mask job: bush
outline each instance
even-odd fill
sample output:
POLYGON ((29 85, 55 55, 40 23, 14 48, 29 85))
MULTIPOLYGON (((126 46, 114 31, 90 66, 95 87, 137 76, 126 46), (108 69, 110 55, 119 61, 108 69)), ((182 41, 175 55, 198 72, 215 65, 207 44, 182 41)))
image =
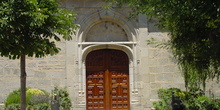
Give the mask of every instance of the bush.
MULTIPOLYGON (((48 108, 49 106, 49 94, 45 91, 37 89, 31 88, 26 88, 26 96, 27 110, 33 109, 36 110, 46 110, 44 109, 37 109, 40 108, 48 108)), ((7 98, 6 99, 5 104, 5 108, 8 110, 19 110, 20 108, 20 101, 21 103, 20 98, 20 89, 16 90, 15 90, 10 93, 9 94, 7 98)))
MULTIPOLYGON (((20 89, 16 90, 15 90, 10 93, 9 94, 7 98, 6 97, 5 105, 6 107, 10 105, 12 106, 9 107, 17 107, 17 104, 20 104, 21 103, 20 96, 20 92, 21 94, 20 89), (15 105, 16 106, 13 106, 14 103, 15 105)), ((31 95, 27 94, 26 97, 27 102, 29 102, 29 101, 31 97, 31 95)), ((28 87, 26 90, 29 89, 28 87)))
POLYGON ((54 95, 58 98, 60 105, 60 110, 70 110, 72 105, 71 101, 69 97, 69 93, 67 92, 66 88, 61 88, 61 89, 57 87, 54 87, 53 94, 54 95))
MULTIPOLYGON (((50 100, 51 102, 50 94, 43 90, 32 88, 27 88, 26 91, 26 96, 27 110, 47 110, 50 106, 50 100)), ((52 93, 52 95, 56 95, 57 98, 59 102, 60 106, 60 110, 70 110, 72 105, 71 101, 69 97, 69 93, 67 92, 66 88, 62 88, 54 87, 54 89, 52 93)), ((20 110, 20 89, 16 90, 15 90, 10 93, 9 94, 5 102, 5 106, 6 110, 20 110)))
POLYGON ((218 99, 212 99, 207 97, 203 95, 196 97, 192 97, 188 99, 183 101, 184 105, 186 106, 186 110, 220 110, 220 100, 218 99))
POLYGON ((172 110, 171 99, 172 101, 172 92, 174 92, 174 96, 177 97, 179 97, 181 102, 184 105, 180 105, 182 110, 220 110, 220 99, 212 99, 208 97, 205 96, 204 93, 199 90, 197 91, 192 91, 186 92, 179 90, 181 89, 174 88, 170 88, 168 89, 159 89, 158 92, 158 96, 160 99, 160 101, 157 101, 153 102, 153 105, 156 110, 172 110))
POLYGON ((20 110, 20 104, 11 104, 7 106, 6 110, 20 110))
POLYGON ((220 108, 220 99, 213 99, 212 101, 214 110, 219 110, 220 108))
POLYGON ((29 105, 27 106, 27 110, 49 110, 47 109, 51 106, 50 105, 49 103, 40 103, 33 105, 29 105))
POLYGON ((6 107, 12 104, 19 104, 21 102, 20 99, 20 92, 18 90, 14 90, 16 91, 11 92, 8 96, 5 102, 5 105, 6 107))
POLYGON ((38 89, 32 88, 28 88, 30 89, 27 89, 26 93, 32 95, 36 95, 34 96, 39 95, 45 95, 44 91, 38 89))
POLYGON ((172 92, 178 92, 182 90, 175 88, 170 88, 168 89, 159 89, 157 93, 158 93, 158 98, 159 96, 160 101, 153 102, 153 105, 156 110, 172 110, 171 101, 172 96, 172 92))

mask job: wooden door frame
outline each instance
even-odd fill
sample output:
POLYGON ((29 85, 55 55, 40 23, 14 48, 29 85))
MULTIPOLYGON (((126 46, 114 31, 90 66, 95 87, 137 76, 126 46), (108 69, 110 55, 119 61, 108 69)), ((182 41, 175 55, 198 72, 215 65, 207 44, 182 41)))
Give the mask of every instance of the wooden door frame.
MULTIPOLYGON (((117 71, 118 71, 119 75, 121 76, 118 77, 122 78, 126 76, 121 77, 122 72, 121 74, 120 72, 125 71, 124 75, 126 75, 127 83, 127 89, 126 88, 122 89, 124 91, 124 89, 127 90, 127 96, 126 95, 124 96, 124 93, 123 93, 122 97, 126 97, 125 96, 127 97, 126 99, 128 102, 129 103, 120 104, 120 100, 126 100, 124 99, 126 98, 119 99, 115 99, 119 101, 119 104, 117 106, 123 105, 122 106, 122 107, 126 105, 125 104, 127 105, 127 109, 126 110, 130 110, 130 85, 129 81, 130 83, 129 72, 129 59, 128 55, 124 52, 120 50, 115 49, 100 49, 101 52, 103 50, 104 53, 107 52, 107 54, 112 50, 113 50, 114 53, 114 50, 118 51, 120 55, 120 51, 121 52, 127 56, 124 58, 128 59, 126 60, 127 64, 126 62, 126 67, 119 64, 119 67, 128 68, 126 69, 119 69, 119 72, 118 69, 118 68, 113 67, 113 68, 117 69, 112 71, 117 71)), ((114 109, 112 107, 113 101, 114 97, 113 99, 111 92, 109 91, 112 91, 109 86, 112 86, 110 80, 111 77, 113 77, 108 75, 112 75, 110 71, 108 69, 106 70, 105 70, 104 74, 104 78, 102 79, 106 79, 103 81, 107 81, 104 84, 104 88, 106 92, 104 98, 105 96, 104 100, 106 104, 105 103, 105 107, 110 109, 110 108, 114 109)), ((87 88, 90 85, 87 85, 87 77, 86 80, 86 99, 88 99, 87 88)), ((86 100, 86 110, 88 106, 87 104, 88 100, 86 100)), ((120 83, 118 87, 120 87, 121 89, 121 87, 120 83)), ((87 65, 87 61, 85 65, 86 67, 87 65)), ((119 109, 121 110, 125 110, 126 109, 119 109)), ((121 59, 118 56, 116 59, 118 58, 121 59)), ((111 61, 114 61, 112 58, 111 61)), ((109 60, 105 59, 103 60, 107 60, 107 61, 109 60)), ((92 50, 90 53, 93 52, 92 50)), ((115 61, 117 61, 119 60, 115 60, 115 61)), ((106 66, 111 66, 109 65, 108 65, 106 66)), ((112 78, 111 80, 113 81, 112 78)), ((124 83, 124 78, 123 81, 124 83)), ((117 62, 116 64, 118 64, 117 62)), ((114 66, 113 64, 112 66, 114 66)), ((118 67, 117 65, 116 67, 118 67)), ((94 71, 93 69, 92 71, 94 71)), ((120 78, 119 80, 121 80, 120 78)), ((100 110, 99 108, 98 110, 100 110)), ((88 54, 89 56, 89 53, 88 54)), ((87 59, 87 56, 86 57, 87 59)), ((123 64, 124 66, 124 63, 123 64)), ((99 69, 98 70, 99 72, 99 69)), ((90 71, 91 73, 91 70, 90 71)))

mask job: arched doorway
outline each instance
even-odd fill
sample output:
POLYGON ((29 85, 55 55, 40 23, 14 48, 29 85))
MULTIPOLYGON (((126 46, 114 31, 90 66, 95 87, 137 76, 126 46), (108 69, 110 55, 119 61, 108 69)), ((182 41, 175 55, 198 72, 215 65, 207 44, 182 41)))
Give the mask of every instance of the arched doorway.
POLYGON ((130 106, 129 95, 129 63, 128 56, 123 51, 110 49, 102 49, 100 50, 96 50, 89 53, 86 58, 86 88, 87 110, 129 110, 130 106))

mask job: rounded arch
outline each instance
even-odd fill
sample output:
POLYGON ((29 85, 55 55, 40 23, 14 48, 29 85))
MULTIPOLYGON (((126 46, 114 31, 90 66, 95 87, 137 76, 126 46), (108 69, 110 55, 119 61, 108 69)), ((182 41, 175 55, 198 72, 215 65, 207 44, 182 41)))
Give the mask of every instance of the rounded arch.
POLYGON ((96 50, 105 49, 111 49, 120 50, 126 53, 131 62, 133 59, 133 53, 131 49, 127 46, 123 45, 111 44, 112 45, 106 44, 102 44, 100 45, 92 45, 87 47, 82 50, 82 61, 85 62, 86 57, 88 54, 89 53, 92 51, 96 50))
POLYGON ((104 21, 106 22, 101 22, 95 25, 89 30, 87 34, 84 42, 129 42, 133 41, 132 39, 127 36, 127 34, 123 28, 116 23, 114 22, 104 21))
POLYGON ((87 34, 90 29, 95 25, 99 23, 107 21, 116 23, 118 25, 124 29, 129 39, 131 39, 132 42, 136 42, 137 40, 136 35, 137 37, 137 30, 134 28, 137 27, 133 21, 129 20, 124 16, 118 13, 117 13, 111 9, 108 10, 99 10, 95 13, 90 14, 89 16, 85 16, 79 23, 81 27, 80 28, 78 32, 78 42, 82 42, 85 41, 86 37, 87 34))
POLYGON ((87 109, 119 109, 123 108, 124 109, 129 110, 130 106, 130 93, 129 72, 129 62, 128 55, 124 52, 120 50, 112 49, 101 49, 99 50, 95 50, 89 53, 86 58, 86 75, 85 73, 86 81, 86 101, 87 109), (116 104, 114 103, 120 101, 123 100, 123 104, 116 104), (113 91, 111 92, 104 92, 106 91, 113 91))
POLYGON ((138 39, 136 37, 138 36, 137 33, 136 23, 127 19, 126 17, 110 9, 111 10, 102 10, 84 17, 85 18, 78 22, 81 26, 77 33, 78 51, 78 55, 79 59, 78 61, 79 65, 78 67, 80 76, 78 77, 84 82, 79 85, 81 94, 83 96, 85 96, 84 92, 87 90, 85 90, 86 80, 85 76, 86 72, 86 64, 85 66, 86 61, 86 57, 91 51, 103 49, 111 49, 120 50, 126 53, 129 59, 129 73, 132 77, 129 77, 130 81, 130 87, 133 92, 134 88, 134 73, 136 73, 136 69, 134 69, 136 65, 136 43, 138 39), (129 41, 111 42, 85 42, 85 39, 90 29, 97 24, 106 21, 113 22, 123 28, 126 34, 129 41))

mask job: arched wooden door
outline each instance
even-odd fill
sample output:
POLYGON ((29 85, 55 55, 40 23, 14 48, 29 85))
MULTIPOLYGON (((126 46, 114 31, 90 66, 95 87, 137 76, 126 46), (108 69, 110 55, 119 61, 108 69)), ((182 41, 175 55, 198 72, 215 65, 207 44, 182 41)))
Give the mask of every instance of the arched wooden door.
POLYGON ((103 50, 98 50, 90 52, 87 56, 86 59, 86 86, 87 106, 87 110, 129 110, 130 106, 129 95, 129 72, 128 68, 129 64, 128 56, 123 52, 118 50, 106 49, 101 49, 103 50))

